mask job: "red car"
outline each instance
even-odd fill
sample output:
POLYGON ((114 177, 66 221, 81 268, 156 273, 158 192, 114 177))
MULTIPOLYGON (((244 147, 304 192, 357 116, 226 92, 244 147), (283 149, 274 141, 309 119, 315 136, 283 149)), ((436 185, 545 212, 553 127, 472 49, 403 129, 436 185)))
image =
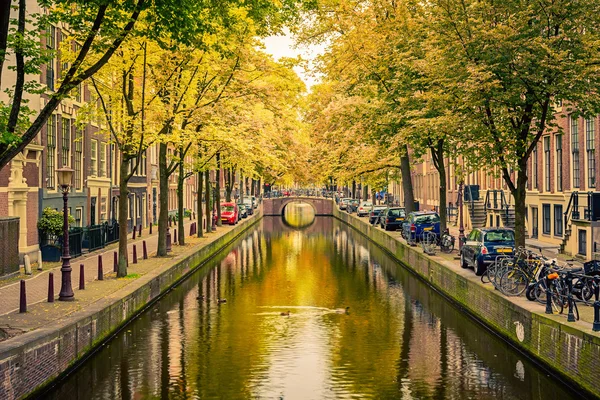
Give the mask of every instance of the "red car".
POLYGON ((221 216, 222 222, 227 224, 234 225, 238 223, 239 217, 239 212, 237 204, 230 202, 226 202, 221 204, 221 216))

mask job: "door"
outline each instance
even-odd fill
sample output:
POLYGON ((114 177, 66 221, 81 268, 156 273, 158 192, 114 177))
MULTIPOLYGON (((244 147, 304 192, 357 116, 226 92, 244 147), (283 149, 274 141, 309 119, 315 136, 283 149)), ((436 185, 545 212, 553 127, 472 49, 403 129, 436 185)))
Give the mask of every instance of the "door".
POLYGON ((538 223, 538 208, 536 207, 531 207, 532 219, 532 233, 531 237, 537 239, 538 237, 539 226, 538 223))
POLYGON ((477 240, 478 235, 479 231, 477 230, 472 230, 468 236, 464 246, 464 257, 467 262, 471 263, 475 256, 476 249, 477 249, 479 244, 477 240))
POLYGON ((95 225, 96 223, 96 204, 97 198, 95 197, 91 197, 90 214, 90 220, 89 225, 95 225))

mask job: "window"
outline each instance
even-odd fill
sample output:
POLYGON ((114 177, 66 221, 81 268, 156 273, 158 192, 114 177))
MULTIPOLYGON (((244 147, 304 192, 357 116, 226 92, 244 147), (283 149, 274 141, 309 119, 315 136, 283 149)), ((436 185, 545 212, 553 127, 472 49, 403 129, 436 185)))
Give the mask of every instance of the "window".
POLYGON ((588 177, 588 187, 591 188, 595 187, 595 134, 594 119, 586 119, 586 147, 587 155, 588 177))
POLYGON ((543 211, 542 209, 543 215, 543 234, 550 234, 551 232, 551 227, 550 229, 551 224, 550 209, 550 204, 544 204, 542 205, 543 211))
POLYGON ((578 130, 578 119, 572 116, 571 117, 571 122, 570 126, 571 130, 571 145, 572 157, 573 179, 573 188, 580 188, 580 166, 579 153, 578 130))
MULTIPOLYGON (((48 61, 46 65, 46 82, 48 89, 53 91, 55 88, 55 59, 53 54, 48 61)), ((46 48, 52 52, 56 51, 56 36, 57 34, 55 26, 48 26, 47 31, 46 42, 46 48)))
POLYGON ((98 168, 97 153, 97 140, 91 140, 90 159, 90 175, 95 176, 97 175, 98 168))
POLYGON ((544 165, 545 191, 551 191, 550 172, 550 136, 546 136, 543 138, 544 156, 544 165))
POLYGON ((47 188, 55 188, 56 152, 56 115, 51 115, 47 122, 47 138, 46 161, 46 178, 47 188))
POLYGON ((554 205, 554 235, 557 236, 563 236, 563 209, 562 205, 554 205))
POLYGON ((75 211, 75 218, 76 226, 81 227, 82 227, 82 218, 83 212, 82 208, 78 207, 75 211))
POLYGON ((70 136, 71 126, 71 120, 66 118, 62 118, 62 167, 66 167, 70 166, 70 150, 71 140, 70 136))
POLYGON ((587 253, 587 231, 582 229, 581 229, 579 230, 578 231, 578 253, 585 256, 587 253))
POLYGON ((563 191, 562 180, 562 135, 556 135, 555 139, 556 141, 556 191, 563 191))
POLYGON ((74 180, 75 190, 82 190, 82 164, 83 156, 82 158, 83 138, 83 129, 76 129, 75 134, 76 135, 74 145, 74 180))
POLYGON ((100 146, 100 160, 98 176, 106 176, 106 157, 107 147, 106 143, 101 143, 100 146))
POLYGON ((532 159, 532 181, 533 189, 537 189, 538 187, 538 172, 537 174, 538 166, 538 162, 537 143, 533 150, 532 159))

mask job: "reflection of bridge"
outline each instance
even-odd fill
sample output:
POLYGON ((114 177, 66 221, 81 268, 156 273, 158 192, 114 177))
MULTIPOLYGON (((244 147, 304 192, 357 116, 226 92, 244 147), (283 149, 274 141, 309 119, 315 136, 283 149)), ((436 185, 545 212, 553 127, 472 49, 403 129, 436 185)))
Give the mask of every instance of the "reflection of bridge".
POLYGON ((263 215, 267 216, 271 215, 271 216, 275 215, 279 216, 283 215, 283 212, 286 205, 292 202, 300 202, 309 204, 314 208, 316 216, 332 216, 334 204, 333 200, 324 198, 312 197, 283 197, 279 198, 271 198, 263 199, 263 215))

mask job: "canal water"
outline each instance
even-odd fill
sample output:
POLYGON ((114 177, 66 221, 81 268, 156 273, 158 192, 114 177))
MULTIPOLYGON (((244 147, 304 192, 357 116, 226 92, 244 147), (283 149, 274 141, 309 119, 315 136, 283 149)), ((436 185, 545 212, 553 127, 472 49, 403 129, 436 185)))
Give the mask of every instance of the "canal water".
POLYGON ((427 399, 573 399, 568 389, 472 320, 396 263, 381 250, 336 219, 318 217, 311 223, 292 217, 285 224, 281 218, 265 217, 252 232, 246 234, 144 313, 44 397, 54 399, 427 399))

